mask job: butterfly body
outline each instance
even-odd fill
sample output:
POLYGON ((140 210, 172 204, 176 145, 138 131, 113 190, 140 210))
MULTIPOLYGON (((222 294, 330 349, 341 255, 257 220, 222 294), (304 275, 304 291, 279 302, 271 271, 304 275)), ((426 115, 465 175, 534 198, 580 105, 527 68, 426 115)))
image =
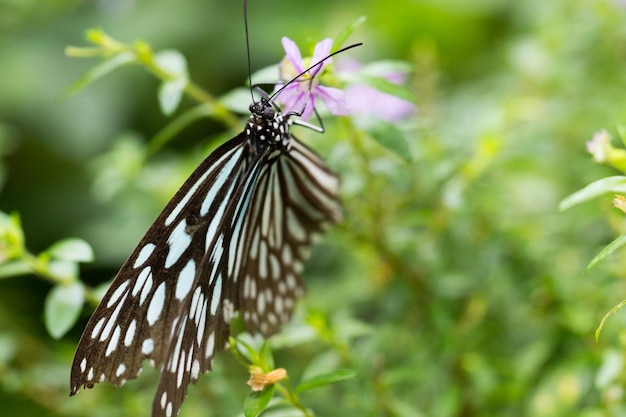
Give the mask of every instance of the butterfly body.
POLYGON ((243 132, 219 147, 199 165, 157 218, 115 277, 111 286, 89 321, 78 345, 71 371, 71 396, 83 386, 91 389, 97 381, 119 385, 139 375, 144 359, 162 367, 158 390, 153 403, 153 417, 170 417, 177 414, 184 399, 189 382, 196 382, 200 374, 211 370, 214 352, 224 349, 228 341, 230 320, 239 313, 248 332, 270 336, 291 318, 296 299, 303 293, 300 277, 314 239, 329 225, 341 219, 341 209, 338 198, 338 180, 319 157, 290 133, 291 115, 276 110, 265 98, 251 105, 251 116, 243 132))

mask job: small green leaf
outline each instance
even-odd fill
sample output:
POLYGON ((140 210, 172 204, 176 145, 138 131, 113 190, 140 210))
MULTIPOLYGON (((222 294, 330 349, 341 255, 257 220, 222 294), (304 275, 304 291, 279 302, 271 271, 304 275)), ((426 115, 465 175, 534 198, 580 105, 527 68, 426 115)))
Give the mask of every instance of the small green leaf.
POLYGON ((266 372, 274 368, 274 360, 270 344, 265 340, 260 350, 259 355, 259 361, 258 365, 266 372))
POLYGON ((45 264, 47 271, 38 271, 46 275, 51 275, 64 283, 70 283, 76 281, 79 275, 79 270, 78 265, 76 262, 60 260, 51 260, 45 264))
POLYGON ((47 330, 52 337, 56 339, 60 338, 73 326, 80 315, 84 300, 84 286, 77 282, 69 285, 56 285, 50 292, 46 298, 44 309, 44 322, 47 330))
POLYGON ((356 29, 359 26, 368 19, 364 16, 360 16, 343 29, 335 38, 333 44, 333 51, 340 49, 356 29))
POLYGON ((19 259, 0 264, 0 279, 4 278, 8 278, 17 276, 29 274, 33 272, 31 265, 27 261, 19 259))
POLYGON ((595 333, 595 338, 596 342, 598 342, 601 331, 603 328, 608 318, 620 309, 626 304, 626 300, 624 300, 614 307, 607 313, 605 315, 602 319, 600 324, 597 329, 595 333))
POLYGON ((600 251, 589 263, 586 268, 585 272, 589 271, 593 267, 600 262, 617 250, 626 244, 626 234, 623 234, 614 240, 600 251))
POLYGON ((135 56, 133 52, 128 51, 114 56, 97 65, 85 73, 80 79, 70 86, 67 92, 69 94, 75 93, 77 91, 82 89, 105 75, 121 66, 135 62, 135 56))
POLYGON ((356 376, 356 372, 352 370, 348 369, 341 369, 325 374, 319 375, 307 380, 301 382, 295 389, 296 394, 306 391, 322 387, 339 382, 345 380, 353 378, 356 376))
POLYGON ((398 156, 407 162, 411 160, 410 149, 405 134, 392 124, 381 120, 378 120, 365 128, 374 140, 384 147, 393 152, 398 156))
POLYGON ((258 364, 259 360, 259 352, 253 347, 251 343, 246 342, 241 335, 237 338, 237 342, 236 346, 238 351, 249 361, 253 364, 258 364))
POLYGON ((249 89, 240 87, 232 90, 226 93, 219 98, 220 103, 227 108, 227 109, 237 113, 242 113, 244 114, 249 112, 249 107, 251 98, 249 89))
POLYGON ((275 389, 275 385, 269 385, 261 391, 251 391, 246 398, 244 402, 244 413, 245 417, 255 417, 259 415, 267 406, 273 397, 275 389))
POLYGON ((26 251, 24 234, 22 228, 19 214, 15 212, 8 214, 0 212, 0 263, 14 259, 21 258, 26 251))
POLYGON ((94 259, 93 251, 90 245, 84 240, 77 238, 68 238, 57 242, 54 244, 46 251, 51 258, 65 261, 76 262, 92 262, 94 259))
MULTIPOLYGON (((274 64, 260 69, 256 71, 251 75, 252 85, 259 85, 261 86, 272 85, 280 80, 280 73, 278 64, 274 64)), ((250 95, 249 90, 246 90, 248 94, 248 100, 249 102, 250 95)))
POLYGON ((169 74, 173 78, 163 82, 160 87, 158 93, 159 102, 162 112, 166 115, 170 115, 176 110, 179 105, 188 82, 187 66, 185 57, 180 52, 172 50, 167 50, 159 53, 155 56, 155 60, 159 66, 169 74))
POLYGON ((626 193, 626 176, 612 176, 591 183, 582 189, 563 199, 558 205, 559 211, 564 211, 574 206, 611 192, 626 193))

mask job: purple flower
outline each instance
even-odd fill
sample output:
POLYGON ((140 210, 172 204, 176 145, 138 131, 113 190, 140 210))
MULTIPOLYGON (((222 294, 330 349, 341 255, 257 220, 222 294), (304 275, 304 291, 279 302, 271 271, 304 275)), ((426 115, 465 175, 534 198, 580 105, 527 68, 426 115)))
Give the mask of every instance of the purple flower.
MULTIPOLYGON (((316 98, 320 99, 333 115, 346 115, 350 113, 346 101, 344 92, 340 89, 319 85, 319 76, 327 65, 333 61, 331 57, 301 76, 298 80, 286 86, 276 98, 283 106, 285 111, 301 112, 301 119, 306 120, 313 114, 316 98)), ((303 60, 299 49, 294 42, 286 37, 282 37, 282 44, 287 56, 279 63, 280 77, 285 83, 275 85, 275 91, 281 89, 286 83, 300 74, 311 65, 316 63, 328 56, 333 43, 332 39, 326 39, 316 44, 312 58, 303 60)))
MULTIPOLYGON (((382 92, 370 86, 363 84, 352 84, 347 87, 345 91, 346 101, 351 114, 356 114, 371 115, 390 122, 396 122, 406 118, 414 114, 417 109, 415 104, 393 95, 382 92)), ((355 59, 345 58, 338 65, 338 71, 342 73, 356 72, 363 65, 355 59)), ((384 74, 384 78, 395 84, 403 84, 406 78, 406 74, 398 72, 384 74)))

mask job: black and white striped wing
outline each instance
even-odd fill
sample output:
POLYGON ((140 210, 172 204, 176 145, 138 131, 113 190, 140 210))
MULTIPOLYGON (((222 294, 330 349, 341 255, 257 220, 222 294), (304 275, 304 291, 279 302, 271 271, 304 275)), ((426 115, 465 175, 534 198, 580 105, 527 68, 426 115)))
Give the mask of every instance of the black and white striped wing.
POLYGON ((339 180, 316 154, 292 136, 290 140, 291 146, 288 152, 264 166, 250 199, 250 207, 235 214, 244 227, 238 239, 235 234, 229 243, 229 252, 232 257, 230 273, 241 282, 237 287, 241 313, 247 330, 252 333, 258 331, 266 337, 278 332, 281 326, 290 319, 296 300, 302 295, 303 289, 300 277, 314 240, 329 225, 341 220, 341 209, 338 196, 339 180))
POLYGON ((303 292, 299 277, 314 235, 320 233, 326 225, 340 220, 341 212, 337 196, 338 179, 310 149, 292 139, 290 153, 276 156, 270 148, 264 149, 251 164, 224 217, 223 229, 214 247, 210 248, 198 274, 198 282, 187 306, 183 306, 180 320, 175 328, 153 405, 153 416, 171 417, 177 413, 185 397, 189 382, 196 382, 199 375, 211 369, 213 354, 227 343, 230 320, 238 310, 243 311, 245 327, 252 333, 259 331, 266 336, 278 331, 279 325, 289 319, 296 299, 303 292))
POLYGON ((254 159, 231 197, 218 230, 218 235, 208 250, 196 273, 193 292, 180 310, 180 316, 175 325, 162 369, 158 387, 153 403, 152 417, 170 417, 177 414, 186 396, 188 384, 197 381, 198 377, 212 368, 212 359, 216 351, 223 350, 228 341, 230 320, 238 309, 238 301, 235 296, 237 283, 229 273, 230 254, 226 248, 231 236, 237 235, 242 226, 241 221, 234 221, 234 212, 241 209, 245 210, 249 204, 251 193, 270 152, 270 148, 265 148, 254 159))
POLYGON ((192 292, 208 248, 216 244, 224 214, 237 186, 246 173, 253 153, 243 133, 222 145, 201 163, 157 218, 116 276, 110 288, 88 322, 77 348, 71 370, 71 396, 83 386, 91 389, 96 382, 107 382, 118 385, 138 376, 143 359, 147 359, 158 365, 164 361, 169 349, 172 332, 180 315, 181 308, 192 292))

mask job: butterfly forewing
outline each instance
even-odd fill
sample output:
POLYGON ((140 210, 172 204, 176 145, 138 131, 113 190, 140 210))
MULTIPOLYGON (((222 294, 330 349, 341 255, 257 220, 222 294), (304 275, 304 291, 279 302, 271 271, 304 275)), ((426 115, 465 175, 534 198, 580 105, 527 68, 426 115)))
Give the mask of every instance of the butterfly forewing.
POLYGON ((193 292, 182 307, 180 317, 174 329, 165 362, 162 369, 158 388, 153 403, 153 417, 169 417, 177 413, 185 397, 189 382, 196 382, 200 374, 211 369, 213 356, 216 351, 223 350, 228 341, 230 320, 238 308, 236 285, 236 281, 229 272, 228 237, 237 236, 241 227, 240 222, 234 221, 236 212, 246 209, 250 201, 250 190, 254 188, 258 176, 258 172, 264 164, 269 148, 265 147, 259 151, 228 201, 226 210, 218 227, 216 236, 209 246, 197 272, 193 292))
POLYGON ((95 382, 107 382, 119 385, 139 374, 142 359, 149 359, 159 364, 165 359, 174 322, 179 318, 181 305, 191 291, 209 242, 213 239, 227 202, 247 168, 250 152, 247 143, 241 134, 215 150, 192 174, 148 230, 138 246, 119 271, 110 288, 87 324, 76 351, 71 374, 71 394, 76 393, 81 386, 92 387, 95 382))

